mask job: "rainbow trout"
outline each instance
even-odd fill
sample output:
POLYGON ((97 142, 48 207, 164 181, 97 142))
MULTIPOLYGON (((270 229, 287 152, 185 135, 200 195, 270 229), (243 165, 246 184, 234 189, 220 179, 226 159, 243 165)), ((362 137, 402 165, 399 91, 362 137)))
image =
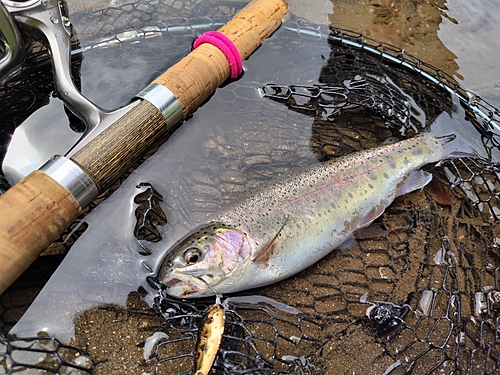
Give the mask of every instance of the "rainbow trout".
POLYGON ((367 226, 380 216, 396 197, 422 188, 431 181, 433 175, 419 169, 425 165, 451 156, 445 150, 445 145, 456 136, 435 137, 430 134, 421 134, 410 139, 355 153, 307 168, 275 180, 262 187, 253 195, 219 212, 208 222, 197 229, 169 250, 159 269, 158 278, 166 287, 166 293, 175 297, 189 298, 213 295, 212 289, 219 293, 230 293, 274 283, 295 274, 316 262, 353 236, 353 232, 367 226))

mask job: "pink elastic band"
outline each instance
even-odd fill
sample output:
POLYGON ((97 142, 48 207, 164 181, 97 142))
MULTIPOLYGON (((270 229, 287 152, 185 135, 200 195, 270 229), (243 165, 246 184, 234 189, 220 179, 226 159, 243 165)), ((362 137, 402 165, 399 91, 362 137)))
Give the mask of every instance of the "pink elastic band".
POLYGON ((231 73, 230 77, 233 79, 237 78, 242 72, 242 60, 238 50, 232 41, 222 33, 215 31, 210 31, 203 34, 194 41, 193 48, 196 48, 200 45, 204 43, 208 43, 213 45, 220 49, 225 55, 229 63, 231 73))

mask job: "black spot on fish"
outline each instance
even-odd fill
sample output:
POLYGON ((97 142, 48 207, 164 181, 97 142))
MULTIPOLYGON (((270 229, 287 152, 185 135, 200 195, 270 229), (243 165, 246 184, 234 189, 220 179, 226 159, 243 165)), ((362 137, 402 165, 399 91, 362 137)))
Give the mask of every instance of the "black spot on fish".
POLYGON ((369 183, 368 186, 368 187, 372 189, 375 187, 373 185, 369 183))
POLYGON ((389 175, 388 174, 384 172, 383 175, 386 179, 389 179, 389 175))
POLYGON ((348 194, 349 198, 351 198, 352 200, 353 196, 352 193, 349 192, 348 194))

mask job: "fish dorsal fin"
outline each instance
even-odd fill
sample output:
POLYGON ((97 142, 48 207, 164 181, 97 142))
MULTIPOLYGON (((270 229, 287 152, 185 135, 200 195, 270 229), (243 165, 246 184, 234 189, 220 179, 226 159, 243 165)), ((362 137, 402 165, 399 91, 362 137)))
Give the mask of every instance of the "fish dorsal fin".
POLYGON ((273 251, 277 243, 277 240, 281 232, 287 223, 288 219, 288 215, 283 223, 283 224, 271 240, 264 246, 256 254, 252 259, 253 262, 257 264, 264 264, 268 262, 273 253, 273 251))

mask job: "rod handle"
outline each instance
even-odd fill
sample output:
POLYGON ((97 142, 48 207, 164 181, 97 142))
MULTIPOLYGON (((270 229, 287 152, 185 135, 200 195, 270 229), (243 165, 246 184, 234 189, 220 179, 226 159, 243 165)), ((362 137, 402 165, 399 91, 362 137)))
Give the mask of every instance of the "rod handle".
POLYGON ((34 171, 3 194, 0 198, 0 211, 2 215, 0 222, 0 294, 4 292, 11 283, 20 276, 37 257, 54 241, 59 237, 68 226, 76 220, 82 211, 79 205, 70 192, 42 171, 34 171))

